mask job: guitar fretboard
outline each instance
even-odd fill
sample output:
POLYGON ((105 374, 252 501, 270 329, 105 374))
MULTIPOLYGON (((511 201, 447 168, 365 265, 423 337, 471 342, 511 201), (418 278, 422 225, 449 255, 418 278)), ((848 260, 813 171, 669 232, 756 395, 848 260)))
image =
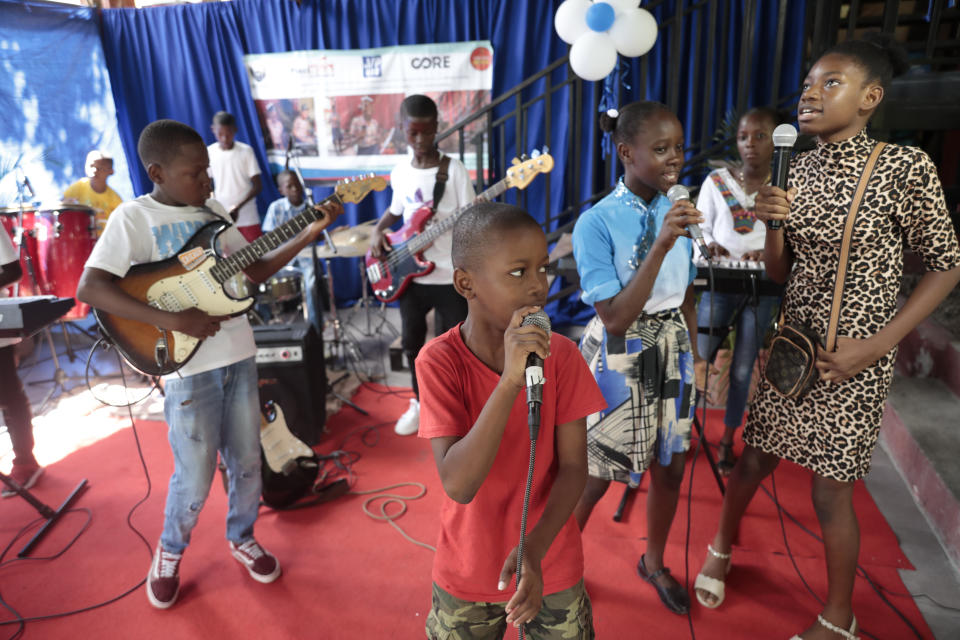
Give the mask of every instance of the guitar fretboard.
MULTIPOLYGON (((302 212, 283 224, 271 231, 266 233, 253 242, 225 258, 221 259, 210 271, 218 283, 222 284, 267 253, 278 248, 292 239, 312 223, 322 217, 323 213, 314 207, 307 206, 302 212)), ((322 204, 339 197, 335 193, 325 199, 322 204)))
MULTIPOLYGON (((451 215, 429 226, 425 230, 408 241, 404 247, 411 253, 418 253, 434 241, 438 237, 451 229, 460 215, 476 205, 476 202, 471 202, 459 208, 451 215)), ((491 201, 503 193, 509 188, 507 178, 496 183, 480 194, 479 198, 487 201, 491 201)))

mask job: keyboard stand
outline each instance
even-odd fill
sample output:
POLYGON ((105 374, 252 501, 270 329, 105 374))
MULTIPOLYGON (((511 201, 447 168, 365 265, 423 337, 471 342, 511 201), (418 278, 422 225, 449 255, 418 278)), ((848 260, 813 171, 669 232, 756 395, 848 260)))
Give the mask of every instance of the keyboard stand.
POLYGON ((18 553, 19 558, 27 557, 32 549, 55 524, 63 514, 67 512, 72 504, 87 485, 87 480, 83 479, 60 506, 58 509, 54 510, 33 496, 33 494, 23 487, 8 475, 0 473, 0 480, 37 510, 41 517, 47 520, 44 524, 18 553))

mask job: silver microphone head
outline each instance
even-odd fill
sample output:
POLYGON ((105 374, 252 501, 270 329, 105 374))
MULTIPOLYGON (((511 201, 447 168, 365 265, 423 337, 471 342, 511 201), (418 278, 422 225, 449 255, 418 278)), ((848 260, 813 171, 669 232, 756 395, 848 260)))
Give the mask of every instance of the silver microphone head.
POLYGON ((666 196, 672 205, 681 200, 690 200, 690 196, 689 189, 685 186, 681 184, 676 184, 667 191, 666 196))
POLYGON ((775 147, 793 147, 798 136, 797 130, 794 126, 785 123, 777 126, 774 130, 772 135, 772 139, 775 147))
POLYGON ((549 316, 542 310, 526 315, 522 321, 521 326, 527 326, 531 325, 536 326, 544 330, 549 337, 551 333, 551 322, 549 316))

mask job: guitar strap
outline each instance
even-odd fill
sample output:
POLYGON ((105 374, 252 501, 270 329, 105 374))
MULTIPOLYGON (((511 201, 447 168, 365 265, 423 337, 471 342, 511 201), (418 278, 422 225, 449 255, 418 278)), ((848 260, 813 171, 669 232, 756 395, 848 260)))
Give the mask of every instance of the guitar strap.
POLYGON ((444 154, 441 158, 438 168, 433 193, 432 208, 435 215, 438 206, 444 194, 445 187, 448 177, 448 170, 450 162, 450 157, 444 154))

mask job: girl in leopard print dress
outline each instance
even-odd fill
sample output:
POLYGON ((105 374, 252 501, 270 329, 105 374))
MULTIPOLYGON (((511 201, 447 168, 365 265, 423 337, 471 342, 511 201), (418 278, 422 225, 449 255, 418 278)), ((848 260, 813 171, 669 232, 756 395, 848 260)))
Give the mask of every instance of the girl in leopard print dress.
MULTIPOLYGON (((780 398, 763 380, 751 406, 744 437, 747 446, 729 481, 718 530, 695 586, 698 600, 707 607, 718 607, 724 597, 724 577, 729 570, 731 545, 740 521, 760 482, 785 458, 813 471, 812 500, 821 526, 827 566, 828 594, 824 609, 800 639, 856 638, 852 598, 860 534, 852 504, 853 483, 867 474, 892 376, 897 343, 933 310, 960 280, 960 251, 934 165, 926 154, 917 148, 887 145, 881 153, 855 221, 835 352, 819 351, 816 364, 820 380, 800 400, 780 398), (927 272, 905 305, 898 311, 896 301, 902 274, 904 244, 921 257, 927 272)), ((841 42, 818 59, 804 82, 797 113, 801 132, 817 136, 817 148, 797 156, 791 164, 788 192, 769 185, 761 189, 756 201, 756 216, 763 220, 784 220, 780 230, 766 229, 765 264, 771 279, 787 283, 783 306, 786 322, 804 322, 826 336, 844 222, 865 162, 875 143, 864 131, 895 71, 905 66, 891 42, 876 36, 870 40, 841 42)))

